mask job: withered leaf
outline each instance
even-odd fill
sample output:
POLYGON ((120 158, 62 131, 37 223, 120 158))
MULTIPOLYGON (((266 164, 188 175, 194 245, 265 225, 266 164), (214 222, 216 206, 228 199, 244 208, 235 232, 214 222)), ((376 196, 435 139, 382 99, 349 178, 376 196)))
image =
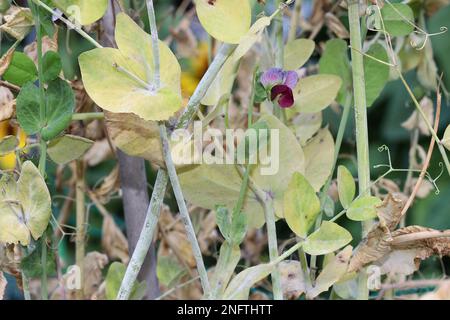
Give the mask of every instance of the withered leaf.
POLYGON ((103 219, 102 232, 102 246, 109 258, 114 259, 119 258, 123 264, 127 264, 129 260, 128 243, 126 238, 122 232, 116 224, 113 218, 109 215, 105 215, 103 219))
POLYGON ((378 260, 391 251, 390 242, 392 239, 391 233, 400 222, 403 203, 400 199, 396 198, 391 194, 388 194, 381 205, 377 209, 377 214, 379 221, 370 230, 367 235, 358 246, 355 251, 349 265, 349 272, 357 271, 367 264, 378 260))
POLYGON ((291 260, 293 261, 282 261, 278 266, 281 278, 281 284, 283 292, 284 298, 290 300, 294 300, 301 296, 306 290, 306 286, 303 272, 299 261, 291 260))
POLYGON ((84 260, 84 286, 83 290, 85 298, 91 298, 97 291, 101 284, 103 280, 103 275, 102 271, 108 263, 109 261, 108 257, 104 254, 95 251, 87 254, 84 260))
POLYGON ((10 119, 14 116, 16 107, 16 103, 13 95, 10 89, 6 88, 7 87, 0 86, 0 121, 8 120, 10 119))
MULTIPOLYGON (((430 134, 427 124, 418 112, 414 111, 408 119, 402 123, 402 127, 410 131, 411 131, 417 128, 419 129, 421 134, 424 135, 429 136, 430 134)), ((433 102, 428 97, 424 97, 420 102, 420 105, 426 116, 429 122, 432 123, 434 116, 434 111, 433 102)))
POLYGON ((1 57, 0 62, 0 76, 3 76, 6 71, 8 68, 12 60, 15 50, 15 46, 10 47, 7 52, 1 57))

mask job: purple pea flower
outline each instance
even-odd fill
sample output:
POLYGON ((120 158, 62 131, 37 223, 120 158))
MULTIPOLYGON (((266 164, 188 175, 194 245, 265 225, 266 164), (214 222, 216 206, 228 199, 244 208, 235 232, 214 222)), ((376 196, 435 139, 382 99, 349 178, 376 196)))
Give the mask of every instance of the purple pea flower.
POLYGON ((272 68, 264 72, 261 76, 260 81, 266 90, 270 90, 270 98, 273 102, 278 99, 278 103, 281 108, 288 108, 293 106, 294 104, 293 90, 296 86, 299 80, 298 74, 294 71, 284 71, 279 68, 272 68))

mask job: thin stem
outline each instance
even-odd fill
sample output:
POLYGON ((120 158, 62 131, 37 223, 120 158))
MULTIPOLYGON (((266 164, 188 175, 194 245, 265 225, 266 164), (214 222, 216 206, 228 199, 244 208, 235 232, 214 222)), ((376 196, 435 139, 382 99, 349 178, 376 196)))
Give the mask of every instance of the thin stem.
MULTIPOLYGON (((279 17, 275 18, 274 25, 275 45, 276 50, 275 55, 275 66, 279 68, 283 68, 284 62, 284 51, 283 30, 283 16, 281 13, 281 17, 279 17)), ((282 0, 274 0, 275 3, 277 8, 281 8, 282 0)))
POLYGON ((76 296, 78 300, 83 299, 84 295, 83 291, 84 287, 84 268, 85 246, 85 216, 84 173, 84 166, 81 160, 77 160, 76 163, 75 173, 76 177, 76 244, 76 264, 80 271, 80 278, 81 288, 76 291, 76 296))
POLYGON ((450 230, 441 231, 437 230, 432 231, 415 232, 415 233, 401 235, 394 237, 390 244, 394 246, 399 245, 410 242, 428 239, 439 238, 450 237, 450 230))
POLYGON ((154 80, 156 88, 158 89, 161 87, 160 72, 160 59, 159 42, 158 33, 154 9, 153 0, 147 0, 147 8, 150 25, 150 28, 152 40, 152 46, 154 66, 154 80))
POLYGON ((105 114, 102 112, 93 112, 91 113, 78 113, 73 115, 72 117, 72 121, 83 121, 98 120, 102 120, 105 118, 105 114))
MULTIPOLYGON (((370 194, 370 171, 369 152, 368 133, 367 112, 365 88, 365 81, 363 59, 362 55, 352 50, 351 52, 352 62, 353 84, 355 107, 356 135, 359 190, 359 194, 370 194)), ((352 0, 348 2, 348 9, 350 32, 350 43, 353 48, 358 51, 362 51, 361 30, 359 12, 359 0, 352 0)), ((358 299, 368 300, 367 276, 362 271, 359 281, 358 299)), ((363 223, 363 233, 366 233, 371 221, 363 223)))
POLYGON ((311 279, 310 272, 308 272, 308 264, 305 251, 304 252, 303 247, 300 247, 298 252, 299 254, 299 258, 303 273, 306 284, 306 288, 312 288, 312 283, 311 279))
POLYGON ((73 23, 69 20, 65 18, 62 14, 55 11, 50 7, 44 3, 40 0, 32 0, 34 3, 40 6, 52 14, 52 15, 57 17, 68 26, 68 27, 73 29, 92 44, 98 48, 104 48, 99 43, 88 34, 84 31, 79 23, 73 23))
POLYGON ((290 28, 288 38, 288 42, 293 40, 296 38, 298 22, 301 14, 302 0, 296 0, 295 3, 292 14, 290 24, 290 28))
POLYGON ((163 202, 168 180, 168 177, 164 170, 159 170, 156 179, 155 186, 147 212, 144 225, 132 256, 129 263, 116 300, 128 300, 131 293, 131 291, 136 280, 152 242, 153 242, 154 234, 160 215, 160 209, 163 202))
POLYGON ((160 125, 160 134, 162 142, 163 154, 171 184, 176 198, 182 221, 186 228, 188 239, 191 244, 197 266, 197 270, 199 274, 205 296, 208 297, 210 291, 210 287, 206 269, 204 264, 200 247, 197 240, 196 235, 184 198, 181 187, 171 155, 167 133, 166 125, 160 125))

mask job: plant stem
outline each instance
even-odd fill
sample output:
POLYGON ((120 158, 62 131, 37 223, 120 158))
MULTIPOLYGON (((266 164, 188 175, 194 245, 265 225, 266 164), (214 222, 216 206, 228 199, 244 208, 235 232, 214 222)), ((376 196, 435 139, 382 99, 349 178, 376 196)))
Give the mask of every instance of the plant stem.
POLYGON ((182 221, 186 229, 189 242, 191 243, 193 254, 195 258, 199 275, 201 280, 203 291, 205 296, 208 297, 210 293, 210 286, 206 269, 204 264, 200 247, 197 240, 195 230, 192 224, 189 214, 182 191, 181 187, 171 155, 167 133, 167 130, 164 124, 160 124, 160 135, 162 142, 164 160, 166 164, 167 170, 175 196, 179 209, 182 221))
POLYGON ((85 246, 85 216, 84 173, 84 166, 82 160, 77 160, 76 163, 75 173, 76 177, 76 264, 80 271, 80 278, 81 288, 76 291, 76 296, 78 300, 83 299, 84 295, 83 291, 84 287, 84 268, 85 246))
POLYGON ((148 16, 150 24, 150 28, 152 39, 152 47, 154 67, 154 78, 155 86, 157 90, 161 87, 160 74, 160 60, 159 41, 155 13, 154 9, 153 0, 147 0, 147 6, 148 16))
MULTIPOLYGON (((320 196, 320 201, 321 205, 323 204, 330 188, 334 172, 336 167, 339 154, 342 144, 351 108, 351 104, 352 98, 350 94, 346 98, 345 104, 343 108, 343 111, 336 139, 334 153, 334 159, 332 168, 330 176, 325 184, 320 196)), ((317 260, 317 256, 311 256, 310 267, 311 279, 315 279, 316 266, 317 260)), ((322 210, 317 218, 314 230, 317 230, 320 226, 322 222, 323 210, 322 210)))
MULTIPOLYGON (((39 110, 41 123, 41 127, 45 125, 46 113, 45 91, 44 87, 43 66, 42 37, 42 29, 39 11, 36 10, 35 24, 37 49, 38 70, 39 88, 39 110)), ((41 258, 42 271, 41 280, 41 296, 42 300, 48 300, 47 277, 47 248, 45 232, 42 237, 41 258)), ((39 170, 41 175, 45 179, 46 168, 47 146, 46 142, 40 137, 40 147, 39 170)))
MULTIPOLYGON (((355 107, 356 134, 357 152, 358 179, 359 183, 359 194, 370 194, 370 173, 369 150, 368 135, 367 112, 365 88, 365 81, 363 60, 363 56, 351 49, 352 64, 353 84, 355 107)), ((350 33, 350 45, 357 50, 362 52, 362 44, 359 11, 359 0, 348 0, 348 9, 350 33)), ((368 300, 367 276, 362 271, 359 280, 358 299, 364 300, 368 300)), ((370 221, 363 223, 363 233, 365 233, 370 225, 370 221)))
POLYGON ((299 20, 301 14, 302 0, 296 0, 295 3, 292 14, 290 24, 290 28, 288 38, 288 42, 295 40, 297 32, 297 28, 299 20))
POLYGON ((106 117, 105 116, 103 112, 94 112, 90 113, 77 113, 72 116, 72 121, 83 121, 98 120, 102 120, 106 117))
MULTIPOLYGON (((275 47, 276 52, 275 53, 275 66, 279 68, 283 68, 284 62, 284 51, 283 30, 283 16, 281 13, 281 17, 279 17, 275 18, 274 25, 275 47)), ((281 0, 274 0, 274 1, 276 8, 280 8, 280 5, 284 2, 281 0)))
POLYGON ((128 300, 135 282, 142 266, 151 244, 153 240, 154 234, 160 215, 160 209, 163 202, 168 180, 167 174, 163 170, 159 170, 157 176, 155 186, 147 212, 144 224, 137 244, 129 263, 116 300, 128 300), (155 188, 158 186, 163 186, 161 187, 155 188))

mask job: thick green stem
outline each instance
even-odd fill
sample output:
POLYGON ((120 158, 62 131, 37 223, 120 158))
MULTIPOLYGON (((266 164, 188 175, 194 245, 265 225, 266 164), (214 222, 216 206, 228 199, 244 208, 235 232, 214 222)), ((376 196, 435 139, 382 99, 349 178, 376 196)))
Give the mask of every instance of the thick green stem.
MULTIPOLYGON (((348 10, 350 33, 350 45, 357 50, 351 50, 352 63, 353 83, 355 110, 356 132, 357 154, 358 177, 359 185, 359 194, 370 194, 370 171, 369 152, 368 133, 367 112, 365 88, 365 81, 363 60, 363 56, 356 51, 362 52, 361 30, 359 12, 359 0, 350 0, 348 3, 348 10)), ((364 272, 361 272, 359 282, 358 299, 368 300, 367 276, 364 272)), ((363 234, 367 231, 370 221, 363 223, 363 234)))
POLYGON ((103 112, 94 112, 90 113, 77 113, 72 116, 72 121, 83 121, 98 120, 102 120, 106 117, 105 116, 103 112))

